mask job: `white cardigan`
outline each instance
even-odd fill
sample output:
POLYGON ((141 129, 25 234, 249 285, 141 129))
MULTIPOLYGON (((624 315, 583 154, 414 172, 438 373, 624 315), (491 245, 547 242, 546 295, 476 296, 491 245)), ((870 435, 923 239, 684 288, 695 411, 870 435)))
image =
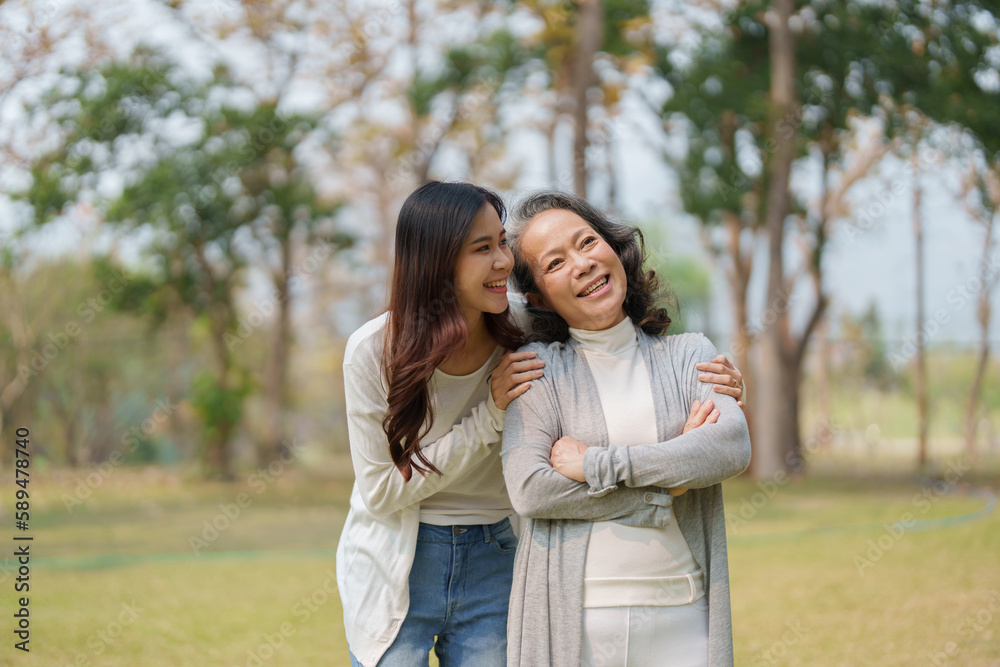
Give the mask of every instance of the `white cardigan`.
MULTIPOLYGON (((487 384, 484 399, 474 402, 483 392, 480 381, 470 388, 469 401, 451 400, 435 407, 435 423, 422 441, 424 453, 443 474, 414 475, 406 483, 390 458, 382 421, 387 408, 387 385, 381 363, 384 328, 389 318, 387 313, 361 326, 349 339, 344 358, 345 396, 351 452, 356 478, 350 501, 350 509, 337 550, 337 582, 343 606, 346 634, 351 651, 364 666, 375 665, 394 640, 409 608, 408 577, 415 553, 421 501, 470 475, 490 479, 493 471, 483 469, 494 465, 506 508, 503 515, 512 513, 503 483, 499 454, 504 412, 495 405, 487 384)), ((488 363, 499 363, 499 347, 488 363)))

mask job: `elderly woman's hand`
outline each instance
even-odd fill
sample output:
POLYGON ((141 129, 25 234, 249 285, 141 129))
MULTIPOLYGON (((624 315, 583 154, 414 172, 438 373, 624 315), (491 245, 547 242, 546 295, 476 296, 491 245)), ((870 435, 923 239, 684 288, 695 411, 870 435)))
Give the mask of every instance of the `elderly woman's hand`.
POLYGON ((732 396, 736 399, 739 407, 743 408, 744 381, 742 375, 724 355, 718 355, 710 362, 703 362, 696 364, 696 368, 701 372, 697 378, 701 381, 715 384, 714 391, 732 396))
POLYGON ((573 480, 580 482, 586 481, 583 469, 584 456, 587 449, 586 445, 572 438, 563 436, 553 444, 550 454, 550 462, 556 471, 573 480))
MULTIPOLYGON (((584 456, 588 446, 571 437, 564 436, 554 443, 550 452, 550 461, 553 469, 567 477, 579 482, 586 482, 583 467, 584 456)), ((684 433, 704 425, 714 423, 718 420, 719 412, 714 406, 713 402, 709 400, 704 403, 695 400, 683 429, 684 433)), ((682 494, 688 489, 680 488, 671 488, 668 492, 675 497, 682 494)))
MULTIPOLYGON (((687 420, 683 428, 683 434, 701 426, 708 424, 716 423, 720 414, 711 400, 702 403, 697 400, 693 403, 687 420)), ((669 493, 673 496, 679 496, 688 490, 685 488, 670 488, 669 493)))

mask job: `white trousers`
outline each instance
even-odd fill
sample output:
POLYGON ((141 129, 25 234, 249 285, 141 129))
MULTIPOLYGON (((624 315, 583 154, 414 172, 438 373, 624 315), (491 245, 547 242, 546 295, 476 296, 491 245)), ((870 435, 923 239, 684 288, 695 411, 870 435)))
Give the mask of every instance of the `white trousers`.
POLYGON ((708 667, 708 601, 706 596, 690 604, 678 606, 642 607, 583 608, 582 656, 581 667, 708 667))

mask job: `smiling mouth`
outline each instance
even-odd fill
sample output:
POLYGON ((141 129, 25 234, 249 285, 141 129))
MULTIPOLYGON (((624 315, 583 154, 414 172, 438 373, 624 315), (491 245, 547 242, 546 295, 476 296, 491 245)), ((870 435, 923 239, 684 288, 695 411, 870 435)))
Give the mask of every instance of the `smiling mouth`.
POLYGON ((607 285, 609 280, 609 275, 605 275, 592 284, 578 295, 580 297, 586 297, 598 291, 607 285))
POLYGON ((498 289, 506 287, 507 280, 506 278, 496 281, 485 283, 484 286, 489 289, 498 289))

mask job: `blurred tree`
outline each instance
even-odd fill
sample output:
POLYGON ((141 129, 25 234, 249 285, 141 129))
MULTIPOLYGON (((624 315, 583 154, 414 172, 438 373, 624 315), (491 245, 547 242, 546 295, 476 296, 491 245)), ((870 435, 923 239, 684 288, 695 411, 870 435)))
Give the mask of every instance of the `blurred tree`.
MULTIPOLYGON (((996 247, 996 233, 997 219, 1000 214, 1000 164, 986 165, 975 159, 970 165, 963 184, 966 208, 971 218, 983 227, 983 246, 978 268, 977 318, 979 329, 979 345, 975 375, 970 386, 965 421, 965 435, 967 456, 975 457, 977 432, 980 423, 979 412, 983 380, 989 364, 990 352, 989 330, 991 321, 991 299, 993 291, 1000 280, 1000 270, 993 252, 996 247)), ((970 298, 966 292, 953 296, 963 304, 970 298)))
MULTIPOLYGON (((43 280, 27 281, 31 274, 21 263, 15 260, 15 243, 7 242, 3 246, 0 258, 0 313, 4 313, 0 321, 0 425, 0 433, 12 436, 3 438, 8 442, 14 442, 13 431, 31 423, 31 416, 40 391, 38 382, 31 381, 60 353, 57 343, 46 337, 57 320, 57 304, 39 297, 31 288, 43 284, 43 280)), ((1 451, 4 464, 11 463, 14 457, 13 448, 5 446, 1 451)))
POLYGON ((965 0, 931 4, 911 0, 900 3, 898 13, 878 23, 881 46, 892 56, 885 65, 894 67, 893 86, 882 90, 881 106, 888 114, 890 134, 905 140, 899 150, 910 158, 913 176, 913 224, 916 247, 917 299, 916 328, 916 385, 918 412, 918 470, 923 472, 927 464, 929 410, 924 343, 927 324, 923 311, 924 272, 923 266, 922 197, 923 191, 919 176, 926 168, 921 155, 921 144, 930 143, 935 124, 965 127, 972 133, 986 155, 988 164, 995 164, 1000 157, 1000 70, 995 55, 1000 45, 1000 31, 993 3, 965 0))
POLYGON ((926 339, 925 298, 924 248, 923 235, 923 189, 919 156, 920 147, 927 123, 922 114, 913 111, 911 123, 913 136, 911 143, 911 159, 913 179, 911 215, 915 246, 915 281, 916 285, 915 330, 916 393, 918 417, 917 430, 918 451, 917 460, 917 473, 922 474, 926 465, 929 425, 925 340, 926 339))
POLYGON ((0 369, 7 370, 22 387, 18 398, 5 406, 16 421, 11 426, 30 426, 39 452, 52 463, 75 466, 104 461, 115 448, 118 440, 114 420, 116 389, 125 367, 134 355, 120 344, 128 332, 135 329, 133 318, 113 311, 110 304, 113 291, 121 287, 120 275, 103 281, 88 260, 38 259, 24 265, 16 272, 5 271, 0 282, 3 305, 9 308, 8 317, 0 321, 0 369), (20 349, 22 341, 34 341, 27 350, 20 349))
MULTIPOLYGON (((293 153, 317 126, 318 118, 299 114, 280 114, 273 106, 260 105, 244 111, 219 102, 235 86, 224 69, 217 70, 210 82, 198 83, 185 78, 173 65, 155 52, 139 49, 126 64, 112 63, 97 70, 67 72, 68 93, 55 94, 49 102, 54 116, 59 119, 64 140, 57 150, 38 157, 32 169, 33 183, 23 197, 33 205, 40 224, 52 218, 68 203, 94 194, 109 174, 120 174, 126 183, 119 192, 98 202, 108 221, 126 228, 150 230, 152 240, 146 250, 156 273, 144 281, 132 281, 120 297, 121 304, 150 312, 154 324, 166 319, 171 298, 194 310, 212 348, 215 368, 203 371, 194 381, 192 403, 200 416, 206 439, 202 457, 209 476, 232 478, 230 438, 241 417, 243 400, 253 387, 245 367, 238 361, 237 348, 261 325, 261 320, 240 320, 235 295, 243 287, 252 238, 261 238, 261 227, 278 237, 300 224, 311 237, 336 246, 345 238, 327 223, 325 237, 317 232, 335 211, 335 204, 321 201, 293 153)), ((273 306, 288 294, 276 294, 264 299, 273 306)))
MULTIPOLYGON (((87 8, 50 3, 45 4, 0 2, 0 63, 0 116, 5 119, 0 125, 0 200, 5 199, 14 171, 27 167, 38 148, 45 140, 45 131, 23 124, 23 102, 34 84, 66 58, 66 53, 58 47, 66 41, 74 40, 85 46, 83 62, 90 62, 106 52, 106 45, 87 8)), ((31 337, 40 334, 35 325, 46 318, 40 313, 28 315, 30 308, 18 294, 18 273, 26 259, 26 249, 13 238, 14 233, 0 228, 0 281, 4 286, 0 295, 8 307, 0 308, 0 326, 12 337, 7 341, 22 355, 29 354, 39 343, 31 337)), ((30 360, 23 356, 8 358, 0 370, 0 461, 10 460, 14 438, 7 419, 18 401, 30 402, 37 389, 26 394, 30 386, 18 373, 30 360)))
MULTIPOLYGON (((261 157, 227 165, 227 171, 216 175, 216 183, 238 174, 251 208, 246 213, 256 248, 252 255, 255 266, 266 267, 267 276, 274 288, 272 295, 250 306, 247 318, 274 320, 263 380, 266 418, 256 446, 259 465, 267 465, 275 456, 287 456, 289 441, 287 418, 291 405, 288 377, 294 337, 292 325, 293 292, 313 279, 336 249, 348 246, 350 240, 328 224, 342 197, 333 194, 320 197, 327 209, 322 216, 311 210, 317 196, 310 184, 319 181, 315 174, 304 180, 304 168, 293 148, 296 142, 309 143, 309 160, 326 159, 337 138, 324 119, 356 99, 380 75, 388 60, 384 54, 370 53, 369 47, 380 21, 388 20, 387 16, 365 18, 345 2, 334 3, 339 11, 331 20, 328 3, 311 1, 235 2, 208 14, 196 3, 171 0, 163 6, 218 60, 232 48, 258 55, 268 64, 264 74, 258 69, 246 69, 238 61, 226 72, 240 88, 251 91, 257 109, 247 115, 226 120, 252 140, 252 151, 261 157), (323 112, 308 119, 308 127, 299 126, 283 112, 301 84, 323 91, 323 112)), ((230 340, 234 346, 241 345, 246 336, 230 340)))
MULTIPOLYGON (((733 361, 745 368, 750 347, 760 341, 761 364, 749 373, 751 383, 761 382, 751 415, 755 449, 752 472, 765 479, 782 469, 801 467, 797 404, 802 362, 810 339, 825 310, 827 299, 822 280, 823 253, 837 220, 848 214, 847 193, 885 153, 885 147, 856 141, 856 117, 883 115, 894 128, 898 99, 912 103, 924 97, 912 95, 913 77, 923 75, 922 87, 937 97, 955 82, 931 75, 948 61, 948 74, 962 79, 965 92, 987 107, 989 96, 974 81, 985 60, 984 44, 996 43, 996 36, 972 27, 980 15, 965 9, 943 17, 909 2, 891 6, 834 0, 792 2, 744 2, 723 15, 723 28, 705 31, 696 47, 679 46, 661 48, 656 69, 671 88, 671 96, 658 108, 668 130, 680 128, 687 140, 687 151, 672 160, 678 168, 685 207, 703 223, 715 253, 726 258, 737 327, 733 361), (746 303, 756 235, 766 236, 769 252, 765 308, 758 325, 749 321, 746 303), (788 189, 794 161, 804 164, 819 157, 820 197, 812 206, 803 206, 788 189), (799 277, 809 278, 813 299, 802 329, 795 334, 789 320, 789 307, 799 277), (797 222, 798 242, 804 253, 799 269, 787 274, 784 254, 789 221, 797 222), (967 43, 953 37, 975 32, 975 55, 950 64, 952 45, 967 43), (935 46, 917 50, 914 44, 922 38, 935 46)), ((994 111, 983 108, 981 118, 993 117, 994 111)))
POLYGON ((840 340, 848 346, 848 352, 842 360, 845 367, 840 369, 843 377, 860 379, 868 385, 881 391, 886 391, 894 387, 898 379, 889 361, 883 326, 876 303, 873 300, 859 316, 853 316, 848 312, 843 313, 840 320, 840 340))
POLYGON ((555 137, 560 121, 568 115, 572 125, 573 137, 569 177, 576 195, 588 197, 588 182, 596 167, 590 148, 594 147, 603 153, 609 189, 608 207, 616 209, 616 171, 611 163, 614 144, 622 129, 618 125, 621 112, 621 101, 633 75, 651 60, 652 46, 650 7, 648 0, 612 0, 590 2, 524 0, 512 4, 512 10, 533 17, 540 28, 523 36, 520 45, 531 57, 525 61, 525 70, 543 76, 544 83, 539 88, 532 82, 528 87, 534 102, 546 110, 538 125, 548 140, 549 183, 556 188, 565 180, 555 167, 558 162, 555 137))

